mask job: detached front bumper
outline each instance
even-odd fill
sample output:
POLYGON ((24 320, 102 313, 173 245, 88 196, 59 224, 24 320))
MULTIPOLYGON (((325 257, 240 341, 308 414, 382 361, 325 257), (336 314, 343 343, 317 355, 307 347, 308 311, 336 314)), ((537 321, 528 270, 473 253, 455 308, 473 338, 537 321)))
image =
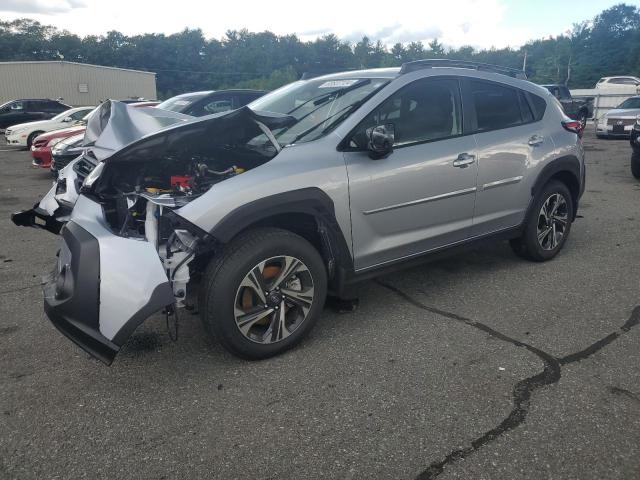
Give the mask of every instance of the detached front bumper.
POLYGON ((56 266, 43 283, 44 309, 46 314, 57 329, 79 346, 106 364, 110 364, 121 347, 103 336, 99 330, 99 306, 100 272, 99 244, 97 239, 84 229, 75 223, 69 223, 62 233, 62 243, 56 266))
POLYGON ((13 223, 18 226, 23 226, 39 228, 46 230, 57 235, 61 230, 64 223, 56 219, 56 217, 50 215, 37 205, 32 209, 14 213, 11 216, 13 223))
POLYGON ((69 220, 61 232, 61 246, 54 270, 46 279, 43 286, 45 312, 56 328, 90 354, 109 365, 128 338, 143 321, 157 311, 175 302, 174 296, 160 259, 153 245, 144 240, 119 237, 110 231, 104 223, 101 205, 81 195, 69 220))

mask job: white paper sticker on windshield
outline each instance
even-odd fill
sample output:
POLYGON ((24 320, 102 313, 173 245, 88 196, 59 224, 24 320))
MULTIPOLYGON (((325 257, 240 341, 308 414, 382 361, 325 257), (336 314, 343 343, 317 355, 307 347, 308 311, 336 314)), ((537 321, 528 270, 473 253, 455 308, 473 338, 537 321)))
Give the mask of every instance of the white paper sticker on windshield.
POLYGON ((335 88, 348 87, 358 82, 358 80, 356 79, 352 79, 350 80, 339 80, 329 81, 325 82, 318 87, 319 88, 335 88))

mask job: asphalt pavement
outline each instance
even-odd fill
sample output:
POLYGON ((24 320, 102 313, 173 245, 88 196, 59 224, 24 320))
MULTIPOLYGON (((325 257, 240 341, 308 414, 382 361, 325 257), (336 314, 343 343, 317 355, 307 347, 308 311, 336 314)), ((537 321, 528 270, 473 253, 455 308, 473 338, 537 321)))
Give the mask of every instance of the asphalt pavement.
POLYGON ((31 168, 28 151, 0 150, 0 401, 0 479, 138 478, 277 479, 640 479, 640 183, 630 175, 630 147, 626 140, 598 140, 587 131, 587 188, 566 246, 556 260, 539 265, 515 257, 505 242, 363 283, 359 288, 360 307, 355 313, 339 314, 327 308, 312 333, 297 349, 260 363, 238 360, 207 339, 197 316, 182 315, 178 342, 169 339, 163 317, 157 314, 140 327, 109 368, 94 360, 60 334, 43 315, 40 276, 52 268, 58 239, 47 232, 13 226, 9 213, 31 206, 52 184, 48 171, 31 168))

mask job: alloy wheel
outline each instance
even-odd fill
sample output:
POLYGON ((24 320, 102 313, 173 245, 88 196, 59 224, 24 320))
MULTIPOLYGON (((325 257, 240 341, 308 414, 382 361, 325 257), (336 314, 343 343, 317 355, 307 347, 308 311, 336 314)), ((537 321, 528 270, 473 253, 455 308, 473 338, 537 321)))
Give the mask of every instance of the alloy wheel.
POLYGON ((541 207, 538 218, 537 231, 537 236, 539 244, 543 250, 553 250, 561 243, 565 233, 569 219, 568 218, 568 206, 566 200, 562 194, 558 193, 554 193, 547 198, 541 207))
POLYGON ((283 255, 264 260, 251 269, 245 276, 237 289, 234 306, 234 313, 236 325, 243 336, 249 340, 262 344, 271 344, 282 341, 291 335, 306 319, 313 303, 314 295, 313 279, 307 266, 299 258, 283 255))

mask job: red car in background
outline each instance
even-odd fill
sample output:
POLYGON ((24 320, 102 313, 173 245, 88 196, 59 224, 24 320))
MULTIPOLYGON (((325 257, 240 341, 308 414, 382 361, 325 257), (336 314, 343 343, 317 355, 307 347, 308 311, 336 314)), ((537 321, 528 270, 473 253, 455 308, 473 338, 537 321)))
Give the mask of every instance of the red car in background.
POLYGON ((49 168, 52 162, 51 149, 58 142, 68 137, 79 134, 85 131, 86 127, 83 125, 79 125, 73 127, 57 130, 39 135, 34 140, 31 147, 31 152, 33 159, 32 164, 34 167, 49 168))
MULTIPOLYGON (((84 124, 53 131, 42 134, 35 138, 31 147, 31 153, 33 158, 32 165, 35 167, 46 168, 50 168, 52 160, 51 148, 57 143, 68 137, 79 134, 84 132, 86 128, 84 124)), ((128 106, 138 107, 155 106, 161 102, 155 101, 142 101, 140 102, 132 103, 128 106)))

